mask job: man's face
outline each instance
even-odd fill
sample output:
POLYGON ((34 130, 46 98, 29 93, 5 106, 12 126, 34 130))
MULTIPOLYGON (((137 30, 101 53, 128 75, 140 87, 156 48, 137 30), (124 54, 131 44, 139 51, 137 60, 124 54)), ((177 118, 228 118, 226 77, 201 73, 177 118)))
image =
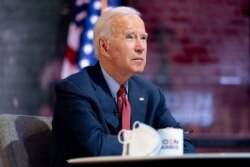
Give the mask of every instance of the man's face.
POLYGON ((133 74, 143 72, 146 63, 147 43, 147 34, 145 30, 144 22, 142 20, 139 16, 131 15, 123 15, 113 19, 111 29, 111 37, 108 41, 107 53, 109 56, 109 66, 110 70, 116 70, 115 75, 120 75, 120 77, 127 78, 132 76, 133 74))

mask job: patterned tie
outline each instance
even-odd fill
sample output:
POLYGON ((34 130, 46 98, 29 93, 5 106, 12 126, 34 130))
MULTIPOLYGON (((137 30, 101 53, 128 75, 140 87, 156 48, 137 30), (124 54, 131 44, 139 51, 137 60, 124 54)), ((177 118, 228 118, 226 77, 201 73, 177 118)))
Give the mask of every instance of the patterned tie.
POLYGON ((126 90, 126 89, 122 84, 121 86, 117 93, 117 97, 118 109, 122 117, 122 129, 124 129, 129 130, 130 128, 130 123, 131 109, 130 104, 126 95, 127 95, 126 90))

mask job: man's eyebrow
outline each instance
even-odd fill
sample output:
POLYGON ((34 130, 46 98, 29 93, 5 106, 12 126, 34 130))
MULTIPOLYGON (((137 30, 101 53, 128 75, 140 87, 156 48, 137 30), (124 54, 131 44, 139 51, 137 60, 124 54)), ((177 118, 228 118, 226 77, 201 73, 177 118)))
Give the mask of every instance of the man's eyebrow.
MULTIPOLYGON (((126 31, 122 34, 137 34, 137 32, 135 31, 126 31)), ((139 32, 140 37, 142 35, 148 36, 148 33, 144 32, 139 32)))

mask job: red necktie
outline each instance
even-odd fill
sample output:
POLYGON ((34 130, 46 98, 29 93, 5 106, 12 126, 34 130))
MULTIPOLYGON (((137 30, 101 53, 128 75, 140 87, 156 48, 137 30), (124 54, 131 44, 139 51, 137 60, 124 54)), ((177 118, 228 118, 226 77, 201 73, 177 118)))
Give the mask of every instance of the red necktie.
POLYGON ((130 128, 130 123, 131 109, 130 104, 126 95, 127 95, 126 90, 126 89, 122 84, 121 86, 117 93, 117 97, 118 109, 120 113, 122 116, 122 129, 124 129, 129 130, 130 128))

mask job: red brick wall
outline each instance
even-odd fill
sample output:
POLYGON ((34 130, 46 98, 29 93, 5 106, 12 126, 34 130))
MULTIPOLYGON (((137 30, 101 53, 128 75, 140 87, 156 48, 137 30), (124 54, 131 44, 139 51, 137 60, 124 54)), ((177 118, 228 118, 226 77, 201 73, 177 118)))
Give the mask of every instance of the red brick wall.
MULTIPOLYGON (((145 21, 147 30, 149 34, 148 51, 148 61, 145 75, 156 83, 159 84, 166 94, 168 106, 178 121, 187 129, 194 129, 193 138, 212 137, 245 137, 249 138, 250 134, 250 76, 249 35, 249 1, 245 0, 160 0, 156 1, 152 0, 130 0, 130 5, 135 7, 142 12, 142 16, 145 21)), ((215 149, 211 151, 221 150, 215 149)))

